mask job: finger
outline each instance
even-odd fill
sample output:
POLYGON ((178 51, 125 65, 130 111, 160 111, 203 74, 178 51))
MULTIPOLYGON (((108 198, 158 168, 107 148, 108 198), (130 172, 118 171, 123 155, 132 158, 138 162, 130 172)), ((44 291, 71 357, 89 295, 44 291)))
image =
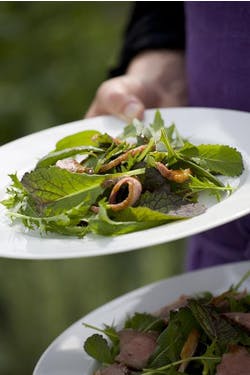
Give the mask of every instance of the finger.
POLYGON ((134 84, 127 86, 126 81, 120 78, 110 80, 103 83, 98 90, 96 96, 87 113, 86 112, 86 117, 91 117, 100 115, 105 114, 111 114, 119 117, 126 121, 130 120, 134 118, 142 119, 145 108, 143 103, 136 94, 137 94, 138 88, 134 84))

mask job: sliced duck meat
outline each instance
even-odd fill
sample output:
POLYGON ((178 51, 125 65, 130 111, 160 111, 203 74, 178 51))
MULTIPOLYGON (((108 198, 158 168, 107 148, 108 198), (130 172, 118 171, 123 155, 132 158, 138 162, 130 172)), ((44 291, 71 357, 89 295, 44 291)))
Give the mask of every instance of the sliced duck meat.
POLYGON ((96 371, 94 375, 129 375, 130 373, 129 369, 125 366, 124 365, 115 363, 103 369, 96 371))
MULTIPOLYGON (((228 313, 223 313, 222 316, 226 317, 226 318, 239 325, 246 329, 248 331, 250 331, 250 313, 236 312, 230 312, 228 313)), ((250 371, 249 372, 250 374, 250 371)))
POLYGON ((124 329, 119 332, 120 344, 120 353, 116 356, 116 361, 134 369, 141 369, 145 367, 150 357, 155 350, 157 345, 157 340, 158 334, 155 332, 140 332, 130 329, 124 329))
POLYGON ((133 177, 132 177, 126 176, 128 177, 121 178, 114 186, 111 192, 109 199, 109 207, 114 211, 119 211, 131 206, 138 200, 141 194, 142 188, 142 186, 139 180, 133 177), (127 187, 127 197, 120 202, 117 202, 117 196, 120 191, 121 187, 127 187))
POLYGON ((164 306, 155 312, 154 315, 158 317, 162 318, 167 321, 169 317, 170 311, 175 311, 181 308, 186 306, 188 301, 189 296, 185 295, 181 295, 177 300, 168 305, 164 306))
POLYGON ((235 346, 229 353, 223 354, 221 363, 217 366, 216 373, 216 375, 249 375, 250 373, 250 355, 248 351, 244 348, 243 347, 235 346))

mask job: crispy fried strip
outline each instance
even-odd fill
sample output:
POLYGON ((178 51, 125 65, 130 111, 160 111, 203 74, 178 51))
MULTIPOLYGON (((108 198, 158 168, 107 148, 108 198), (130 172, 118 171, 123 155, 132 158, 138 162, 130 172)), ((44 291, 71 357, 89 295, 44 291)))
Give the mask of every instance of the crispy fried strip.
POLYGON ((156 168, 164 178, 166 178, 171 181, 173 181, 177 183, 182 183, 186 181, 189 177, 191 173, 191 171, 189 168, 182 170, 176 170, 168 169, 164 164, 160 162, 156 162, 155 167, 156 165, 156 168))
POLYGON ((103 164, 99 171, 100 172, 102 173, 107 171, 117 166, 128 159, 130 155, 131 156, 134 156, 142 152, 148 146, 146 145, 142 145, 130 150, 129 150, 121 155, 115 159, 106 164, 103 164))
POLYGON ((140 182, 140 181, 133 177, 125 177, 121 179, 114 185, 109 198, 109 207, 114 211, 119 211, 123 209, 131 206, 137 201, 140 196, 142 190, 142 186, 140 182), (120 189, 124 184, 128 185, 128 196, 122 202, 118 203, 116 203, 116 198, 118 193, 120 189))

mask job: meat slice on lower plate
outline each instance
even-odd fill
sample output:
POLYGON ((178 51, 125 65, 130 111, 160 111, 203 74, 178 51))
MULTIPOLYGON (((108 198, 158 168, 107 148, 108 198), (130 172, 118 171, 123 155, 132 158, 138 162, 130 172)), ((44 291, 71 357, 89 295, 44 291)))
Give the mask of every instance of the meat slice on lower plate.
POLYGON ((120 344, 120 353, 116 357, 116 361, 134 369, 141 369, 145 367, 150 357, 155 350, 157 345, 156 341, 158 336, 158 334, 154 332, 141 332, 131 329, 124 329, 119 332, 120 344))
POLYGON ((116 363, 111 365, 106 368, 96 371, 94 375, 129 375, 130 373, 130 372, 127 367, 121 364, 118 364, 116 363))
POLYGON ((166 320, 164 321, 168 321, 169 315, 171 311, 175 311, 180 309, 181 308, 186 306, 188 302, 189 297, 190 296, 182 294, 178 299, 167 305, 154 312, 154 315, 162 318, 166 320))
POLYGON ((237 346, 232 350, 230 352, 223 355, 221 363, 217 366, 217 370, 216 375, 249 375, 250 373, 250 354, 245 348, 237 346))

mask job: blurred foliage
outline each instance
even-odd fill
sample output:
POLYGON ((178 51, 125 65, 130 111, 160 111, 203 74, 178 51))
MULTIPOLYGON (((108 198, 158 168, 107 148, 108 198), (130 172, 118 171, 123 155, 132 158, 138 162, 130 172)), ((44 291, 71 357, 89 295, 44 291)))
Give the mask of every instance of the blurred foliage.
MULTIPOLYGON (((109 69, 115 61, 131 4, 127 2, 0 2, 0 114, 1 144, 35 131, 82 118, 92 99, 98 86, 105 78, 109 69)), ((178 241, 166 245, 120 254, 83 259, 40 261, 12 260, 0 259, 0 375, 26 375, 30 374, 40 356, 53 339, 71 324, 93 309, 128 291, 163 278, 182 272, 185 241, 178 241)))
POLYGON ((0 44, 1 58, 0 99, 1 139, 2 143, 28 133, 52 126, 82 118, 91 100, 98 85, 106 76, 108 71, 115 59, 117 47, 129 8, 128 3, 88 2, 5 2, 0 4, 0 44))

